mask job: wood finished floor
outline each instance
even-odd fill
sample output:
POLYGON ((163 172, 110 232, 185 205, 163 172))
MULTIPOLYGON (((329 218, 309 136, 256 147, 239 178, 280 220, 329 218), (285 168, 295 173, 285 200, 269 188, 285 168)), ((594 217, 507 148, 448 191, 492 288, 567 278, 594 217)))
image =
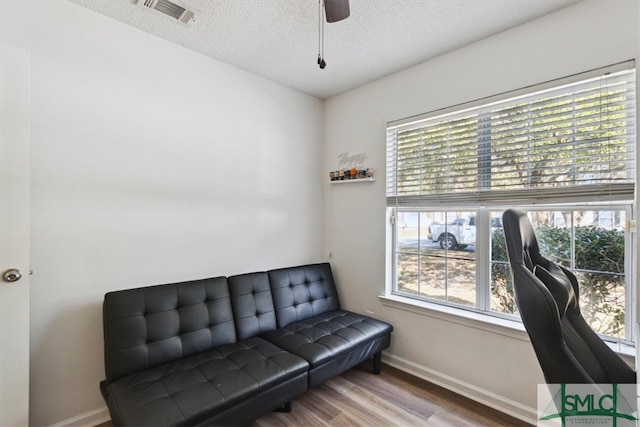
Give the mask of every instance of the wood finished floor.
POLYGON ((354 368, 295 399, 292 413, 282 413, 274 412, 263 416, 253 423, 253 427, 322 426, 401 426, 405 427, 414 426, 461 427, 466 426, 531 426, 529 424, 509 416, 433 384, 384 364, 380 376, 371 373, 371 363, 365 363, 354 368))
MULTIPOLYGON (((325 426, 338 427, 344 426, 357 427, 400 426, 404 427, 417 426, 462 427, 480 426, 495 427, 499 426, 514 427, 531 425, 437 386, 384 364, 380 375, 372 374, 370 361, 354 368, 318 387, 308 391, 293 402, 293 411, 289 413, 272 412, 252 422, 251 427, 287 427, 296 426, 321 427, 325 426)), ((97 427, 111 427, 111 423, 105 423, 97 427)))

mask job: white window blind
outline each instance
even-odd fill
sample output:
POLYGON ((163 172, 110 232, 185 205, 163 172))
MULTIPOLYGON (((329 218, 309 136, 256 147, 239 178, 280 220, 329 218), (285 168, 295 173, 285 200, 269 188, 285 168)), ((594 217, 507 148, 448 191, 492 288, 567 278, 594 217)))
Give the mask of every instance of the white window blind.
POLYGON ((624 63, 506 94, 415 118, 389 123, 387 127, 387 204, 395 206, 414 206, 426 203, 435 204, 475 205, 489 203, 521 202, 534 203, 551 200, 578 201, 621 200, 633 198, 635 175, 635 72, 633 60, 624 63))

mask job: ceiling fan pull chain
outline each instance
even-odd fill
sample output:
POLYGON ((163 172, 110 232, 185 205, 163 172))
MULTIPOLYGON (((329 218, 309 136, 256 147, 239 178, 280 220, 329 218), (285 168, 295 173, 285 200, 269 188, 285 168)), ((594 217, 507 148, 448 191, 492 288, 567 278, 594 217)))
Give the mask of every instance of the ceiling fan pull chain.
POLYGON ((318 52, 319 50, 317 62, 321 70, 326 67, 326 63, 324 59, 324 21, 322 17, 322 8, 324 4, 323 0, 319 0, 319 9, 318 32, 319 35, 318 40, 318 52))
POLYGON ((320 32, 321 20, 322 19, 321 14, 321 1, 323 0, 318 0, 318 57, 317 62, 319 66, 321 59, 321 36, 320 32))

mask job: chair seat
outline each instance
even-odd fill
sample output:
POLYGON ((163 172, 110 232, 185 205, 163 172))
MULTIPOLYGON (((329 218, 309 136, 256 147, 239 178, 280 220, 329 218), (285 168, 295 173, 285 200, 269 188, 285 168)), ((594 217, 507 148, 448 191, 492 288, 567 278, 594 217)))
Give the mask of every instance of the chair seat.
POLYGON ((298 322, 293 323, 279 329, 265 333, 262 337, 278 346, 303 358, 308 361, 312 369, 334 358, 359 346, 370 342, 375 339, 391 333, 392 329, 391 325, 359 314, 341 310, 335 310, 298 322))
POLYGON ((307 370, 309 365, 306 361, 258 337, 254 337, 236 343, 230 344, 118 379, 106 385, 105 390, 113 408, 117 408, 120 418, 133 425, 163 425, 194 424, 207 418, 212 413, 220 411, 250 397, 299 375, 307 370))

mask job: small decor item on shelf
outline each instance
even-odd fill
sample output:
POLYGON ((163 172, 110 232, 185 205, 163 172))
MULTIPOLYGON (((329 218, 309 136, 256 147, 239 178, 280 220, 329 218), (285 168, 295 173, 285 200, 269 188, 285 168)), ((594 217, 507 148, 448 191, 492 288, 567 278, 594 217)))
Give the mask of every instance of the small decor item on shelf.
POLYGON ((365 167, 366 163, 365 162, 369 157, 366 152, 353 153, 343 152, 337 156, 337 169, 329 173, 330 182, 337 181, 341 181, 345 180, 374 181, 374 169, 372 168, 365 167))
POLYGON ((374 168, 360 168, 352 167, 329 172, 330 181, 356 180, 363 179, 372 181, 374 176, 374 168))

